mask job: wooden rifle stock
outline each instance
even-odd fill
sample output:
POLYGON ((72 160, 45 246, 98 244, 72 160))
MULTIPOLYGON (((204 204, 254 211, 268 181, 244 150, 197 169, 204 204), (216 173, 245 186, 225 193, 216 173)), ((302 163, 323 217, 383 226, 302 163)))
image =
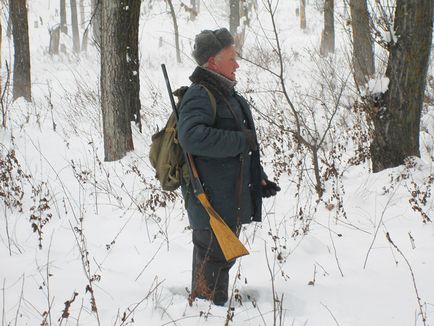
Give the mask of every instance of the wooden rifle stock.
MULTIPOLYGON (((227 261, 230 261, 239 257, 249 254, 249 252, 219 214, 215 210, 210 203, 205 193, 192 155, 184 152, 186 164, 187 164, 191 182, 193 187, 194 193, 208 214, 210 219, 210 225, 224 256, 227 261)), ((164 64, 161 65, 173 111, 178 122, 178 114, 172 92, 166 68, 164 64)))

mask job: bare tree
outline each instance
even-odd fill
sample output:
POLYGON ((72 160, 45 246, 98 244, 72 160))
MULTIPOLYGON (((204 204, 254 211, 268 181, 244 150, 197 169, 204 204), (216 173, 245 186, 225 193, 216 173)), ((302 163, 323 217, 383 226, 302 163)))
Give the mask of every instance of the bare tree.
POLYGON ((176 15, 172 1, 173 0, 166 0, 167 4, 169 5, 170 11, 171 16, 173 21, 174 26, 175 38, 175 42, 176 52, 177 62, 180 63, 182 62, 180 52, 179 37, 179 33, 176 15))
MULTIPOLYGON (((0 22, 0 70, 2 67, 2 41, 3 41, 2 39, 2 35, 3 29, 1 21, 0 22)), ((2 88, 2 80, 0 75, 0 91, 2 88)), ((3 125, 4 123, 4 118, 3 120, 3 125)), ((1 8, 3 6, 1 5, 0 5, 1 8)))
POLYGON ((230 0, 229 3, 230 8, 229 25, 231 34, 234 36, 236 49, 239 54, 242 54, 242 47, 244 43, 245 31, 245 26, 248 22, 249 10, 250 3, 249 5, 245 0, 230 0), (241 25, 241 17, 243 22, 243 25, 241 25))
POLYGON ((321 38, 320 53, 322 56, 326 56, 330 53, 334 53, 335 43, 334 20, 334 0, 324 0, 324 28, 322 32, 321 38))
POLYGON ((230 0, 229 3, 230 8, 229 25, 230 29, 230 33, 235 36, 237 33, 238 26, 240 25, 240 0, 230 0))
POLYGON ((127 60, 128 67, 127 74, 129 84, 127 88, 130 100, 129 109, 129 117, 130 121, 135 121, 141 131, 141 117, 140 110, 141 106, 140 99, 140 76, 139 72, 140 68, 139 61, 139 24, 141 1, 139 0, 128 0, 128 5, 129 7, 128 14, 126 21, 128 33, 128 37, 126 49, 129 60, 127 60))
POLYGON ((369 23, 369 14, 366 0, 350 0, 351 19, 353 39, 353 59, 352 59, 354 71, 354 78, 357 86, 361 86, 365 84, 368 78, 372 76, 375 72, 374 58, 373 41, 370 30, 369 23))
POLYGON ((104 142, 105 161, 111 161, 118 160, 125 156, 126 152, 133 149, 133 145, 129 115, 129 110, 130 98, 124 94, 128 94, 128 68, 126 48, 127 48, 127 36, 125 33, 125 22, 129 15, 127 10, 124 9, 125 5, 121 2, 109 0, 100 0, 101 10, 101 97, 103 124, 104 142))
MULTIPOLYGON (((288 138, 288 142, 295 144, 291 149, 298 153, 302 153, 303 159, 312 164, 313 177, 309 177, 312 181, 318 198, 322 198, 324 191, 324 181, 332 174, 338 174, 330 167, 328 175, 323 173, 323 168, 327 163, 329 154, 328 147, 331 142, 331 132, 336 126, 335 121, 340 112, 342 95, 346 87, 348 76, 340 76, 336 79, 336 73, 333 66, 327 58, 320 61, 314 58, 317 71, 323 87, 320 91, 327 100, 322 98, 318 95, 313 95, 313 91, 297 104, 291 98, 291 91, 287 79, 286 65, 287 59, 281 44, 280 36, 276 20, 277 4, 271 0, 264 0, 266 9, 270 16, 272 25, 272 35, 266 37, 270 42, 271 51, 266 56, 275 56, 269 60, 277 63, 277 69, 267 63, 262 63, 262 57, 257 63, 246 58, 242 58, 271 74, 278 81, 278 89, 274 88, 271 94, 276 97, 270 100, 267 97, 267 102, 273 103, 273 111, 282 112, 271 118, 268 114, 261 115, 273 128, 279 130, 286 135, 281 138, 288 138), (276 109, 276 105, 285 105, 285 109, 276 109)), ((259 112, 253 100, 250 105, 259 112)), ((304 169, 300 169, 300 179, 304 173, 304 169)))
POLYGON ((200 0, 190 0, 191 9, 190 14, 190 18, 191 20, 195 20, 199 12, 200 0))
POLYGON ((404 159, 410 156, 420 156, 419 147, 419 130, 429 58, 431 48, 433 5, 433 0, 397 0, 394 23, 396 38, 390 46, 388 65, 385 75, 390 79, 388 90, 384 95, 384 105, 374 108, 372 114, 375 129, 371 149, 373 171, 377 172, 387 168, 398 166, 404 163, 404 159))
POLYGON ((101 42, 101 3, 100 5, 101 0, 91 0, 91 8, 92 10, 91 19, 92 26, 93 36, 94 41, 98 46, 101 42))
POLYGON ((78 24, 77 5, 76 0, 70 0, 71 12, 72 33, 73 35, 73 50, 76 54, 80 52, 80 40, 78 24))
POLYGON ((305 11, 306 4, 306 0, 300 0, 300 28, 304 30, 305 28, 306 30, 306 9, 305 11))
POLYGON ((49 50, 49 54, 54 55, 55 55, 59 54, 60 36, 60 27, 59 25, 49 30, 50 37, 49 50))
POLYGON ((31 101, 31 76, 30 53, 29 43, 28 22, 26 0, 14 0, 9 2, 12 27, 12 31, 14 43, 14 58, 13 81, 13 98, 14 100, 20 97, 24 97, 27 101, 31 101))
POLYGON ((80 0, 79 6, 80 8, 80 24, 83 28, 85 25, 85 11, 84 0, 80 0))
POLYGON ((66 0, 60 0, 60 28, 63 33, 67 34, 68 32, 66 16, 66 0))

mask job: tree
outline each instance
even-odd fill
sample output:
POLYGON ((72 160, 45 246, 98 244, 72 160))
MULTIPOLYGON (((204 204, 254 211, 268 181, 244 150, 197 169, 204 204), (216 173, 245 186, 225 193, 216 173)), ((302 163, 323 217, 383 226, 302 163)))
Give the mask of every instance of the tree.
POLYGON ((57 55, 59 54, 60 36, 60 26, 57 26, 52 29, 49 30, 50 37, 49 50, 49 54, 53 55, 57 55))
MULTIPOLYGON (((126 152, 133 149, 132 133, 131 130, 129 106, 131 102, 128 89, 130 85, 128 71, 129 67, 127 54, 128 38, 125 32, 128 27, 131 7, 120 1, 104 0, 100 0, 101 10, 101 95, 103 126, 104 142, 105 161, 111 161, 118 160, 125 156, 126 152)), ((140 2, 140 0, 130 0, 134 2, 140 2)))
POLYGON ((235 36, 237 33, 238 26, 240 25, 240 9, 239 0, 230 0, 229 2, 230 10, 229 25, 230 29, 230 33, 235 36))
POLYGON ((242 0, 229 0, 230 11, 229 22, 230 32, 234 37, 236 50, 240 55, 242 52, 242 47, 244 43, 245 25, 242 26, 242 29, 240 29, 240 21, 243 14, 243 24, 248 21, 248 16, 249 12, 247 3, 242 0))
POLYGON ((320 53, 322 56, 326 56, 330 53, 334 53, 335 44, 334 21, 334 0, 324 0, 324 28, 322 32, 321 38, 320 53))
POLYGON ((191 11, 190 12, 190 18, 193 22, 197 16, 199 12, 200 0, 190 0, 191 11))
POLYGON ((79 7, 80 5, 80 24, 83 28, 85 25, 85 11, 84 0, 80 0, 79 7))
POLYGON ((175 38, 175 42, 176 52, 177 62, 180 63, 182 62, 180 53, 179 38, 179 33, 176 15, 172 1, 173 0, 166 0, 169 6, 171 15, 173 22, 174 26, 175 38))
POLYGON ((91 0, 91 6, 92 10, 91 19, 93 35, 94 42, 98 45, 100 45, 101 41, 101 6, 100 1, 102 0, 91 0))
POLYGON ((357 86, 361 86, 365 84, 368 78, 372 76, 375 72, 374 58, 373 41, 370 31, 369 22, 369 14, 366 0, 350 0, 351 21, 353 38, 353 55, 352 59, 354 71, 354 78, 357 86))
POLYGON ((138 47, 139 43, 139 24, 141 1, 139 0, 128 0, 128 4, 130 9, 126 18, 126 23, 128 27, 128 36, 126 49, 129 60, 127 61, 128 67, 127 73, 129 86, 127 88, 130 100, 129 109, 129 121, 135 121, 141 132, 141 117, 140 110, 141 106, 140 99, 140 88, 139 65, 139 51, 138 47))
POLYGON ((80 52, 80 40, 78 24, 77 5, 76 0, 70 0, 71 12, 71 22, 72 26, 73 42, 73 50, 76 54, 80 52))
POLYGON ((12 31, 14 44, 14 57, 13 80, 13 98, 14 100, 20 97, 24 97, 27 101, 31 101, 31 76, 30 53, 29 43, 28 22, 26 0, 14 0, 9 2, 12 27, 12 31))
POLYGON ((305 9, 306 5, 306 0, 300 0, 300 28, 304 30, 305 28, 306 30, 306 13, 305 9))
POLYGON ((68 31, 66 17, 66 0, 60 0, 60 28, 63 33, 67 34, 68 31))
POLYGON ((371 151, 373 171, 376 172, 403 164, 405 159, 410 156, 420 156, 419 147, 419 127, 431 47, 433 6, 433 0, 397 0, 394 23, 396 37, 394 42, 390 45, 390 51, 386 75, 389 79, 388 91, 384 95, 384 106, 373 110, 374 136, 371 146, 371 151))

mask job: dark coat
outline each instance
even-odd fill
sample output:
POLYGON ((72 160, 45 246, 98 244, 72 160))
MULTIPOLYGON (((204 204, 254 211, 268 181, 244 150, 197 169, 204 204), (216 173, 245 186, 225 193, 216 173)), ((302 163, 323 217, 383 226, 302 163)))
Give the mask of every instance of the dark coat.
MULTIPOLYGON (((247 101, 235 91, 229 80, 201 67, 197 67, 190 78, 193 83, 183 97, 180 108, 178 127, 178 138, 184 150, 194 156, 196 165, 205 191, 213 207, 231 227, 253 221, 261 221, 261 208, 262 204, 261 189, 261 179, 266 177, 260 164, 259 151, 248 152, 247 138, 241 129, 240 123, 244 123, 245 128, 255 129, 251 112, 247 101), (240 175, 241 156, 244 160, 242 174, 239 222, 237 215, 238 200, 236 185, 240 175), (217 107, 215 118, 208 93, 202 85, 206 86, 215 96, 217 107), (223 97, 227 99, 234 112, 238 115, 240 121, 235 120, 223 97)), ((182 183, 182 191, 186 204, 190 225, 194 229, 209 229, 209 216, 194 195, 191 184, 182 183)))

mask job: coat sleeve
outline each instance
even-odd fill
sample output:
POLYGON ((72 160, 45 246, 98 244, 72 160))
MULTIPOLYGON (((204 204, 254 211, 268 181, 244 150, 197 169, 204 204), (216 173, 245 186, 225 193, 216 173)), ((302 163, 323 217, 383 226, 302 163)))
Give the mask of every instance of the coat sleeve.
POLYGON ((202 86, 198 85, 193 85, 187 92, 183 98, 180 109, 178 125, 178 137, 182 147, 187 152, 196 155, 218 158, 233 157, 247 150, 247 139, 243 132, 239 131, 226 130, 213 128, 214 119, 214 115, 208 94, 202 86))

